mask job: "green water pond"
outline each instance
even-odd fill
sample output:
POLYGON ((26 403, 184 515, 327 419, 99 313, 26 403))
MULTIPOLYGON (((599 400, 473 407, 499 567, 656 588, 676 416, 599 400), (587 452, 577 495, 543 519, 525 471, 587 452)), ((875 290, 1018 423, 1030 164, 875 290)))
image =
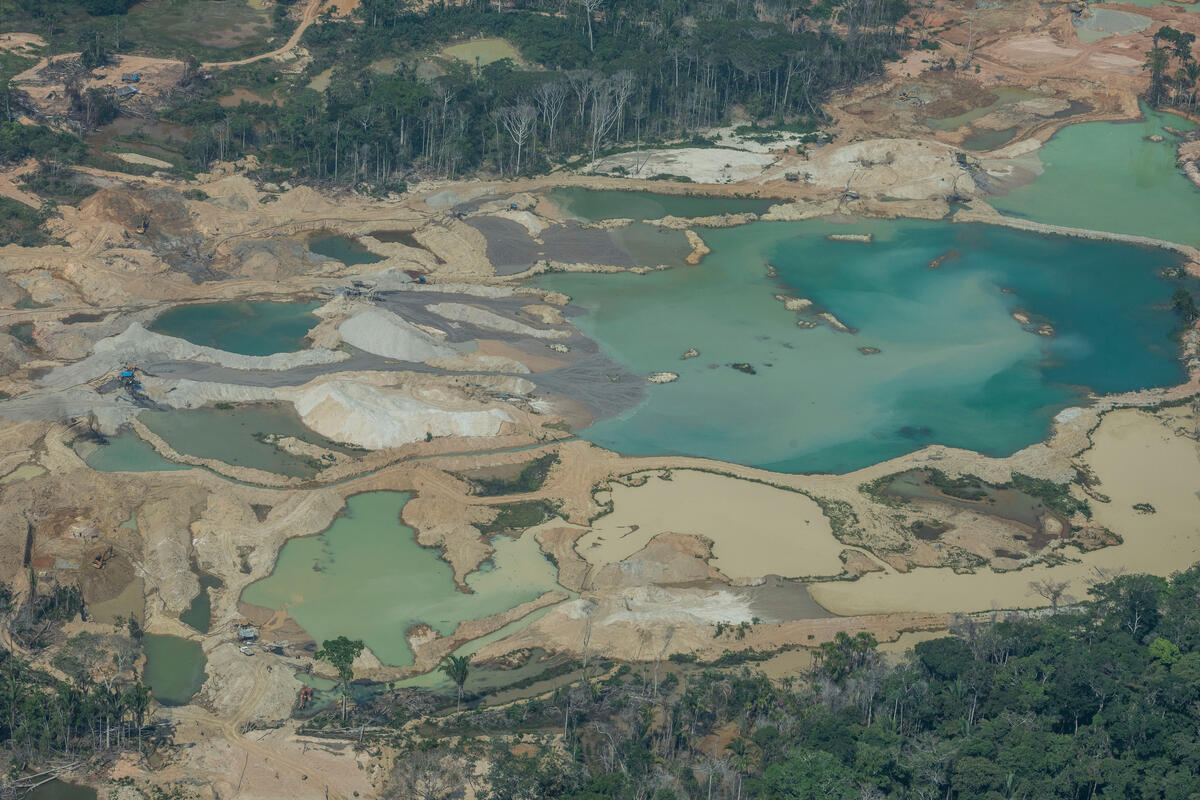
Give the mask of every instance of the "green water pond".
POLYGON ((231 465, 255 468, 293 477, 310 477, 320 470, 310 459, 286 452, 272 444, 260 440, 255 434, 275 434, 294 437, 334 451, 348 452, 342 447, 306 427, 289 404, 251 404, 225 409, 212 407, 142 412, 137 418, 178 452, 196 457, 215 459, 231 465))
POLYGON ((630 218, 638 220, 659 219, 668 215, 680 217, 696 217, 735 213, 764 213, 777 201, 772 199, 711 197, 661 194, 632 191, 604 191, 571 187, 555 189, 547 194, 548 198, 571 216, 588 221, 618 218, 630 218))
POLYGON ((54 780, 40 786, 22 796, 24 800, 97 800, 97 791, 90 787, 66 782, 59 780, 54 780))
POLYGON ((85 463, 94 470, 105 472, 143 472, 188 469, 189 465, 179 464, 165 459, 148 443, 132 432, 123 432, 108 438, 108 444, 98 446, 84 457, 85 463))
POLYGON ((641 376, 665 369, 680 374, 678 382, 648 387, 638 407, 579 432, 582 437, 622 453, 697 455, 788 472, 846 472, 937 442, 1003 456, 1044 438, 1052 417, 1064 407, 1085 402, 1089 389, 1102 393, 1176 384, 1185 377, 1171 335, 1180 323, 1168 306, 1177 282, 1162 280, 1157 271, 1179 261, 1170 251, 1090 240, 1036 235, 999 227, 911 221, 823 222, 761 222, 706 233, 712 252, 699 267, 638 275, 555 275, 537 279, 538 286, 568 293, 587 313, 573 321, 610 356, 641 376), (804 330, 775 294, 809 298, 859 333, 852 335, 824 326, 804 330), (1011 316, 1021 308, 1052 323, 1054 337, 1037 336, 1011 316), (874 244, 827 240, 832 233, 872 233, 874 244), (749 364, 756 375, 730 368, 734 363, 749 364), (699 358, 679 360, 689 348, 699 349, 699 358), (767 262, 778 270, 777 280, 766 277, 767 262), (863 355, 861 347, 879 348, 879 354, 863 355))
POLYGON ((1093 122, 1067 126, 1054 135, 1037 153, 1045 171, 1033 181, 989 202, 1003 213, 1052 224, 1144 236, 1200 247, 1200 190, 1187 180, 1175 165, 1177 139, 1163 129, 1189 130, 1196 124, 1174 115, 1143 108, 1144 119, 1130 122, 1093 122), (1164 136, 1165 142, 1150 142, 1149 136, 1164 136))
POLYGON ((169 706, 186 704, 200 688, 207 677, 205 673, 206 659, 200 644, 190 640, 168 635, 145 634, 142 641, 146 662, 143 679, 158 702, 169 706))
POLYGON ((311 252, 337 260, 348 266, 376 263, 385 259, 383 256, 373 253, 367 248, 354 238, 343 235, 326 232, 319 232, 308 237, 305 241, 305 245, 311 252))
POLYGON ((213 589, 220 588, 223 584, 219 578, 204 572, 199 572, 198 577, 200 588, 199 592, 179 618, 183 623, 202 633, 207 633, 211 625, 212 603, 210 592, 213 589))
POLYGON ((244 602, 275 610, 283 609, 318 642, 341 635, 362 639, 383 663, 398 666, 412 664, 412 653, 403 635, 413 624, 424 623, 446 636, 461 622, 502 612, 556 588, 556 569, 542 554, 533 536, 493 536, 494 557, 466 579, 472 593, 457 591, 450 565, 440 558, 440 551, 418 545, 413 530, 400 521, 400 512, 411 495, 397 492, 372 492, 349 497, 344 513, 321 535, 287 541, 271 575, 246 587, 241 598, 244 602))
POLYGON ((196 344, 243 355, 262 356, 307 349, 306 333, 321 321, 312 313, 320 303, 296 303, 248 301, 194 304, 177 306, 158 316, 147 328, 151 331, 183 339, 196 344))

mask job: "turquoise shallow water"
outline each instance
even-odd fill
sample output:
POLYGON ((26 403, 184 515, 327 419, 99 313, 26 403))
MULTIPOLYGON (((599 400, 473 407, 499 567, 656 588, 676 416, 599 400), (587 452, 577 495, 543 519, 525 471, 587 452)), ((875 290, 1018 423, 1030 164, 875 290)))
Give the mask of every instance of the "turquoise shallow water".
POLYGON ((914 221, 873 221, 844 225, 817 222, 765 223, 707 232, 713 252, 700 266, 643 275, 555 275, 539 280, 537 285, 565 292, 589 312, 574 321, 611 356, 641 375, 664 369, 681 374, 676 383, 648 387, 643 404, 619 417, 598 422, 580 435, 606 447, 630 454, 693 454, 789 472, 845 472, 937 442, 1002 456, 1042 439, 1055 412, 1083 400, 1085 386, 1102 393, 1173 384, 1184 377, 1170 334, 1178 322, 1166 307, 1177 284, 1157 278, 1158 269, 1178 262, 1168 251, 1079 239, 1040 236, 997 227, 914 221), (774 296, 777 292, 811 299, 860 332, 854 336, 823 327, 805 330, 774 296), (1049 320, 1058 332, 1052 339, 1027 332, 1010 314, 1020 307, 1049 320), (827 241, 827 233, 874 232, 874 244, 827 241), (748 375, 728 367, 737 361, 752 364, 758 374, 748 375), (778 281, 765 276, 766 261, 778 268, 778 281), (678 357, 693 346, 700 357, 681 362, 678 357), (879 347, 879 355, 861 355, 859 347, 879 347), (938 270, 928 264, 949 253, 938 270))
POLYGON ((284 609, 318 642, 341 635, 362 639, 386 665, 411 665, 413 656, 403 636, 414 623, 426 623, 444 635, 452 633, 459 622, 505 611, 556 587, 556 569, 541 553, 532 535, 515 539, 499 535, 491 539, 495 552, 493 559, 466 579, 473 594, 457 591, 450 565, 440 558, 440 551, 418 545, 413 530, 400 522, 399 513, 411 495, 397 492, 372 492, 349 497, 344 513, 321 535, 290 540, 282 549, 272 575, 245 588, 241 600, 271 609, 284 609))
POLYGON ((1101 122, 1070 125, 1055 134, 1038 153, 1045 171, 1031 183, 989 201, 1001 212, 1052 224, 1152 237, 1200 247, 1200 190, 1188 181, 1175 166, 1176 138, 1163 130, 1164 126, 1191 131, 1196 124, 1175 115, 1152 111, 1143 106, 1144 120, 1129 122, 1101 122), (1166 141, 1156 143, 1147 141, 1150 135, 1163 135, 1166 141))
POLYGON ((304 335, 321 321, 311 313, 320 303, 244 302, 221 302, 178 306, 163 313, 148 326, 151 331, 184 339, 195 344, 245 355, 262 356, 307 349, 308 343, 304 335))
POLYGON ((587 220, 630 218, 639 220, 660 219, 665 216, 693 217, 745 212, 764 213, 777 201, 757 198, 728 198, 658 194, 648 192, 592 190, 572 187, 556 189, 548 193, 549 198, 573 216, 587 220))
POLYGON ((99 446, 85 458, 85 462, 94 470, 107 472, 138 472, 189 469, 189 466, 169 461, 157 453, 152 446, 133 433, 127 431, 109 438, 107 444, 99 446))

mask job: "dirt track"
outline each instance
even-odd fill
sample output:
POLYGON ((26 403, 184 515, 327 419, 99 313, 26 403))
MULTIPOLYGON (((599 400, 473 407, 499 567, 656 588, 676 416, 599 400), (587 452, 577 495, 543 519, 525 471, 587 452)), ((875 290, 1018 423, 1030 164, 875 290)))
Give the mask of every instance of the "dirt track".
POLYGON ((249 58, 225 62, 212 62, 202 63, 202 67, 208 69, 225 69, 257 62, 263 60, 273 58, 288 52, 297 46, 304 33, 315 21, 323 0, 310 0, 299 23, 286 43, 280 48, 249 58))

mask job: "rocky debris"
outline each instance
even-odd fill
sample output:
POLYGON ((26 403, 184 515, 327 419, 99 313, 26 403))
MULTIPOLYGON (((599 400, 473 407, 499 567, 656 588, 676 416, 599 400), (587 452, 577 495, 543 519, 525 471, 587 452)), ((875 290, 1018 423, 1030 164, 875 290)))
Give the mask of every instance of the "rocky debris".
POLYGON ((680 356, 680 360, 685 360, 693 358, 698 357, 700 353, 695 347, 690 348, 680 356))
POLYGON ((842 323, 836 316, 829 312, 823 312, 817 315, 820 319, 827 323, 830 327, 836 331, 846 333, 857 333, 857 329, 851 328, 842 323))
POLYGON ((700 236, 690 229, 684 231, 686 237, 689 245, 692 248, 685 260, 687 264, 692 265, 699 264, 705 256, 711 253, 711 249, 706 244, 700 236))
POLYGON ((529 316, 538 322, 545 325, 559 325, 564 323, 565 319, 561 311, 549 305, 533 304, 521 307, 521 312, 529 316))
POLYGON ((788 311, 797 312, 802 312, 807 310, 814 305, 812 301, 806 298, 796 298, 788 295, 780 294, 775 294, 775 299, 783 304, 788 311))
POLYGON ((758 219, 759 215, 752 212, 745 212, 741 213, 730 213, 688 218, 671 215, 655 220, 646 220, 646 224, 666 228, 678 230, 686 230, 692 227, 704 227, 713 228, 734 227, 750 223, 758 219))
POLYGON ((873 240, 873 234, 830 234, 825 238, 830 241, 841 241, 852 242, 871 243, 873 240))
POLYGON ((778 277, 778 272, 776 268, 769 263, 765 265, 766 276, 770 278, 774 278, 778 277))
POLYGON ((565 353, 570 352, 570 347, 566 345, 559 343, 551 343, 546 346, 553 351, 561 353, 565 353))
POLYGON ((659 371, 649 375, 647 379, 650 383, 659 384, 663 384, 678 381, 679 375, 676 373, 664 371, 659 371))
POLYGON ((290 454, 314 460, 324 467, 346 464, 354 459, 344 454, 331 450, 291 436, 284 436, 277 434, 267 434, 262 437, 262 441, 273 445, 290 454))
POLYGON ((730 365, 733 369, 748 375, 753 375, 758 374, 756 370, 751 364, 743 362, 738 362, 730 365))
POLYGON ((1160 143, 1165 141, 1165 138, 1161 135, 1155 134, 1147 137, 1147 140, 1153 143, 1160 143))
POLYGON ((859 352, 864 355, 872 355, 881 353, 881 350, 879 348, 868 346, 858 347, 859 352))

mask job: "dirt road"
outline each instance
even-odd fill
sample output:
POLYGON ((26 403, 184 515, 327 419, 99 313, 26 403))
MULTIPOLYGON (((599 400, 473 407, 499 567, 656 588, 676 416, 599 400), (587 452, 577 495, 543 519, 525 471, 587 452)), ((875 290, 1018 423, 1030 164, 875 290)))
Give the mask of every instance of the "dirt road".
POLYGON ((291 50, 296 47, 307 28, 315 22, 322 0, 310 0, 300 22, 286 44, 279 48, 259 55, 240 60, 224 62, 208 62, 201 65, 204 69, 222 69, 244 65, 275 57, 291 50))

